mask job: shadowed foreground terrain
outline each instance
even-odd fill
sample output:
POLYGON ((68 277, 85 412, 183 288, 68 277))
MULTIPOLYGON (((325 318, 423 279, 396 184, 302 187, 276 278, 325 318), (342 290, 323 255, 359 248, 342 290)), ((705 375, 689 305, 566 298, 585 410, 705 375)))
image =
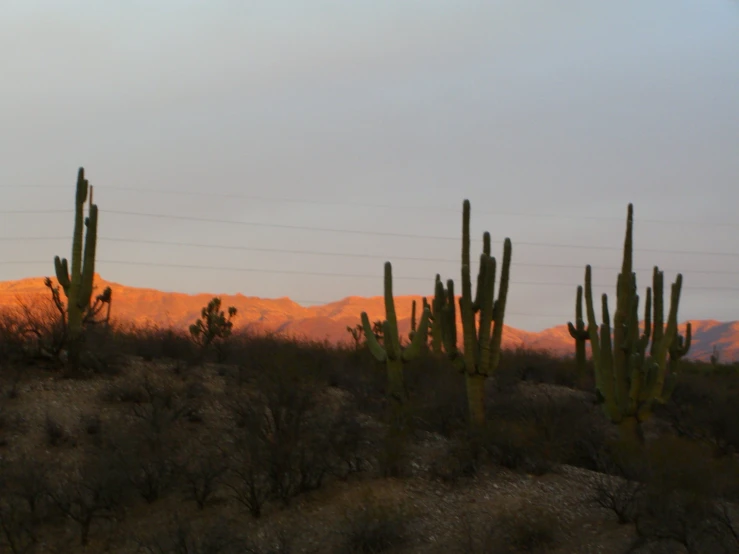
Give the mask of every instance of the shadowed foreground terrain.
POLYGON ((364 349, 339 349, 320 344, 238 334, 231 337, 220 364, 197 351, 186 334, 166 329, 94 330, 87 343, 84 375, 67 379, 53 361, 45 359, 6 317, 0 332, 0 551, 14 553, 109 552, 113 553, 426 552, 627 552, 739 552, 736 502, 739 498, 739 475, 736 452, 739 442, 739 371, 736 366, 683 363, 673 398, 648 425, 644 455, 621 448, 588 383, 575 383, 573 363, 528 350, 508 350, 487 390, 488 424, 474 434, 467 429, 464 382, 446 362, 426 355, 404 372, 410 399, 402 421, 388 426, 385 405, 385 372, 364 349))

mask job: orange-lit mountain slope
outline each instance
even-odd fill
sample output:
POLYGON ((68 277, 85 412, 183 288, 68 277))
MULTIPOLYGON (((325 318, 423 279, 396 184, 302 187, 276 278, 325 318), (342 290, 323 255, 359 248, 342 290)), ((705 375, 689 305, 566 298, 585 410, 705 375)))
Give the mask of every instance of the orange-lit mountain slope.
MULTIPOLYGON (((383 297, 366 298, 353 296, 321 306, 303 307, 288 298, 266 299, 237 295, 221 295, 224 306, 235 306, 239 311, 234 327, 280 332, 289 336, 346 343, 352 341, 345 327, 358 324, 361 311, 367 311, 371 321, 382 319, 384 315, 383 297)), ((130 287, 96 278, 96 291, 110 285, 113 291, 113 318, 120 323, 147 324, 185 328, 199 317, 200 310, 215 294, 204 294, 193 295, 130 287)), ((692 321, 694 338, 689 357, 707 360, 716 345, 720 350, 722 360, 739 360, 739 322, 692 321)), ((504 335, 504 345, 508 347, 522 346, 547 350, 560 355, 570 355, 573 351, 573 343, 564 324, 537 333, 506 327, 504 335)), ((49 303, 49 294, 41 277, 0 283, 0 307, 16 306, 19 300, 29 303, 49 303)), ((401 296, 396 298, 396 309, 402 334, 406 337, 410 327, 411 304, 414 299, 420 304, 421 297, 401 296)))

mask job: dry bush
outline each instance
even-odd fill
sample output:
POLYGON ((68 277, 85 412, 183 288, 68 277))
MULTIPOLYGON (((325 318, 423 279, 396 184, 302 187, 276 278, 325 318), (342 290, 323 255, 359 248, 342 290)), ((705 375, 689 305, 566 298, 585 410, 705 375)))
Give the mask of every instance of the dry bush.
POLYGON ((223 479, 228 469, 228 462, 225 452, 221 451, 213 441, 200 441, 189 449, 186 459, 179 468, 182 479, 185 494, 187 499, 195 501, 199 509, 203 510, 207 504, 219 491, 222 485, 223 479))
POLYGON ((595 455, 605 439, 605 430, 594 423, 591 404, 577 396, 552 396, 540 390, 535 397, 524 394, 519 390, 512 390, 505 393, 496 394, 489 399, 488 421, 485 431, 474 438, 482 444, 481 448, 492 461, 510 469, 518 469, 535 474, 545 474, 557 465, 563 463, 580 465, 591 468, 595 465, 595 455))
POLYGON ((232 526, 220 520, 208 526, 204 525, 195 526, 192 522, 175 516, 165 530, 158 535, 136 540, 139 547, 139 552, 149 554, 259 554, 259 550, 255 548, 235 532, 232 526))
POLYGON ((339 551, 343 554, 377 554, 390 551, 402 546, 408 542, 410 538, 409 526, 412 516, 402 503, 395 500, 382 500, 369 493, 365 493, 365 497, 359 506, 347 515, 344 531, 340 531, 344 537, 343 544, 339 551))
POLYGON ((429 355, 420 357, 409 364, 404 370, 404 376, 409 395, 407 409, 409 422, 413 429, 437 433, 447 437, 467 428, 467 419, 468 415, 465 379, 451 364, 447 359, 429 355))
POLYGON ((157 325, 149 324, 150 325, 122 327, 117 330, 118 338, 125 352, 131 355, 142 357, 146 361, 159 360, 163 359, 190 362, 195 359, 195 348, 187 333, 183 330, 162 327, 157 325))
POLYGON ((510 554, 528 552, 541 554, 555 550, 559 546, 561 541, 559 529, 560 525, 557 516, 550 509, 534 505, 522 505, 511 510, 503 511, 492 516, 486 514, 478 521, 473 521, 469 514, 462 518, 462 523, 455 550, 461 554, 510 554))
POLYGON ((725 552, 739 552, 739 537, 736 516, 722 497, 726 489, 727 478, 736 482, 738 473, 736 461, 718 460, 713 457, 711 449, 704 444, 678 438, 665 437, 650 444, 646 452, 647 472, 646 486, 640 500, 635 518, 637 537, 632 546, 632 551, 653 551, 657 549, 672 551, 681 547, 690 553, 725 552))
POLYGON ((88 545, 92 524, 97 521, 115 521, 122 517, 122 507, 129 492, 126 473, 114 457, 103 452, 98 452, 85 459, 72 474, 49 483, 47 493, 55 507, 79 528, 80 545, 88 545))
MULTIPOLYGON (((506 349, 502 354, 500 364, 494 376, 496 386, 502 390, 507 390, 522 381, 565 386, 570 388, 587 386, 589 383, 578 383, 576 366, 573 359, 560 357, 543 350, 536 350, 523 347, 518 347, 514 349, 506 349)), ((590 364, 588 373, 593 372, 590 364)))
POLYGON ((669 402, 659 408, 658 416, 670 423, 677 434, 683 437, 712 444, 720 455, 730 455, 739 452, 739 372, 706 372, 684 371, 679 374, 675 388, 669 402))

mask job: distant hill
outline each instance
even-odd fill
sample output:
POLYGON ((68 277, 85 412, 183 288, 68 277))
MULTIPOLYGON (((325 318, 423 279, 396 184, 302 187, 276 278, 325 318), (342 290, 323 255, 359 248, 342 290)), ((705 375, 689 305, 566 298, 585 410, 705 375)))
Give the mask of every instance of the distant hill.
MULTIPOLYGON (((303 307, 288 298, 266 299, 236 295, 220 295, 225 306, 235 306, 239 312, 234 327, 266 331, 275 331, 290 336, 340 343, 352 342, 345 327, 357 325, 361 311, 366 311, 372 321, 384 318, 384 305, 382 296, 368 298, 353 296, 321 306, 303 307)), ((98 277, 95 284, 99 290, 109 285, 113 291, 113 317, 121 323, 148 324, 185 328, 199 317, 200 311, 216 293, 188 294, 131 287, 106 281, 98 277)), ((688 358, 708 360, 715 346, 719 347, 723 361, 739 360, 739 321, 721 322, 710 320, 693 320, 693 343, 688 358)), ((574 346, 565 323, 539 332, 531 332, 506 326, 503 341, 506 347, 525 346, 531 348, 547 350, 558 355, 572 355, 574 346)), ((48 302, 49 293, 43 283, 45 278, 38 277, 0 283, 0 307, 16 305, 18 298, 29 300, 41 298, 48 302)), ((420 303, 421 296, 398 296, 396 300, 396 308, 401 332, 406 335, 410 329, 411 302, 415 299, 420 303)))

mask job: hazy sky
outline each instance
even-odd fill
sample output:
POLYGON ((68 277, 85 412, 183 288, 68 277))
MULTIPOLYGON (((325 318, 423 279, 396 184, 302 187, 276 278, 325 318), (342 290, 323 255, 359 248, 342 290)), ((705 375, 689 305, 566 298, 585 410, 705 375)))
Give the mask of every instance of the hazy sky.
POLYGON ((396 293, 432 294, 435 273, 458 280, 462 200, 471 199, 474 237, 489 229, 498 257, 504 236, 512 238, 514 251, 507 323, 534 331, 571 319, 576 285, 582 282, 585 263, 592 263, 598 292, 614 293, 628 201, 635 202, 636 261, 642 291, 658 263, 672 282, 677 271, 685 274, 681 318, 739 319, 739 3, 735 0, 388 0, 142 1, 0 0, 0 212, 0 280, 53 274, 53 255, 69 256, 72 213, 6 213, 10 211, 72 210, 77 167, 85 166, 100 212, 98 270, 105 278, 128 285, 186 292, 240 293, 265 297, 288 296, 306 305, 382 293, 382 262, 393 261, 396 293))

